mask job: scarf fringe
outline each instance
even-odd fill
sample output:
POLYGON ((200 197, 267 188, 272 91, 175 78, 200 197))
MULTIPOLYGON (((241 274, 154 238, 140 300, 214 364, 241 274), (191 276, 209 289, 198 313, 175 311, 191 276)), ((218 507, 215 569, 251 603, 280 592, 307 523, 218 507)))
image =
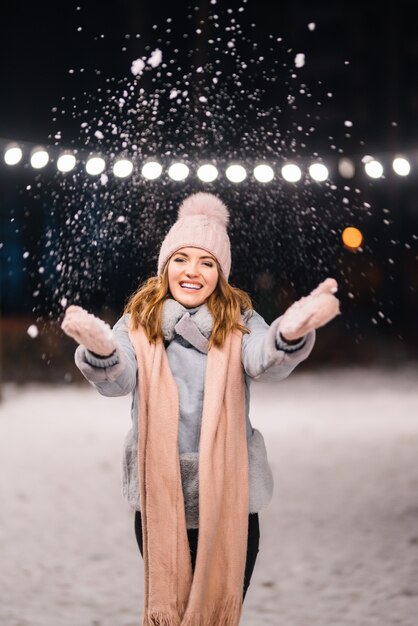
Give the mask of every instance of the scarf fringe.
POLYGON ((143 626, 180 626, 181 622, 179 616, 171 614, 159 612, 153 612, 149 615, 144 617, 143 622, 143 626))
POLYGON ((238 626, 242 609, 242 597, 237 598, 233 596, 221 604, 218 604, 204 614, 198 613, 186 613, 182 619, 176 614, 150 610, 143 620, 142 626, 238 626))
POLYGON ((205 614, 197 613, 186 613, 181 622, 181 626, 236 626, 239 624, 242 608, 242 597, 231 596, 225 601, 220 604, 217 604, 210 609, 205 614))

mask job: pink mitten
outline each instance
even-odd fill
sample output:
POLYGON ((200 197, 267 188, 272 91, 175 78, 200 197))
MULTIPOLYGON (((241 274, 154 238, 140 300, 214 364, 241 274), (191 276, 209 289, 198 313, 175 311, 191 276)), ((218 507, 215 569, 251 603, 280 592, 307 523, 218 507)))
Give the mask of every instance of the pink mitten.
POLYGON ((66 310, 64 319, 61 325, 61 327, 66 334, 74 339, 79 343, 83 345, 90 351, 100 356, 109 356, 116 349, 116 343, 109 325, 102 320, 89 313, 81 307, 74 305, 70 305, 66 310))
POLYGON ((287 309, 280 321, 279 329, 281 335, 285 341, 293 341, 302 337, 309 332, 322 326, 339 314, 339 300, 333 295, 338 289, 336 280, 331 278, 327 278, 314 289, 309 295, 298 300, 287 309))

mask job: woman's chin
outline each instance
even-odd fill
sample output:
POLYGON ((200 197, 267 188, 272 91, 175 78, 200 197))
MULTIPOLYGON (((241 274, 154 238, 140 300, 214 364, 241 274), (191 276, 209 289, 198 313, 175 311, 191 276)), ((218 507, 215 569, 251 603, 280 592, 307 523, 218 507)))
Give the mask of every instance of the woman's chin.
POLYGON ((184 299, 183 301, 179 301, 180 303, 181 304, 187 308, 193 308, 198 306, 203 303, 203 301, 199 299, 199 300, 196 299, 192 300, 184 299))
POLYGON ((187 308, 192 308, 198 306, 204 302, 204 298, 203 294, 187 293, 175 293, 174 297, 178 302, 187 308))

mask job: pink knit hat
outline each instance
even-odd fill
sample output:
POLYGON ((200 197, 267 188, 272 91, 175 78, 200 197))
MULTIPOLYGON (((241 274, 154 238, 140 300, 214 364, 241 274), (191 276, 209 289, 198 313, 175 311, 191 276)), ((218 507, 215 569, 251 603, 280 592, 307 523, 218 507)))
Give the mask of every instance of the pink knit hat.
POLYGON ((161 247, 158 262, 158 274, 161 275, 168 260, 179 249, 185 247, 195 247, 204 249, 213 255, 217 260, 226 279, 228 279, 231 267, 230 241, 227 232, 227 226, 229 218, 228 209, 222 201, 211 193, 199 192, 186 198, 179 207, 178 219, 169 231, 164 240, 161 247))

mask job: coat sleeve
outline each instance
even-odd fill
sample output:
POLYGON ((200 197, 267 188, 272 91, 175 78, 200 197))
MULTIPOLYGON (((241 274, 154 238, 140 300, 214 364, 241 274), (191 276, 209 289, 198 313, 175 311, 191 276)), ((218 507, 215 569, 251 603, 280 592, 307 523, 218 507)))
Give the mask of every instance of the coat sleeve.
POLYGON ((108 357, 100 357, 92 353, 82 345, 78 346, 75 353, 75 363, 83 375, 102 395, 113 397, 126 395, 134 391, 137 380, 137 363, 135 351, 128 334, 128 325, 129 315, 125 315, 112 327, 117 346, 115 352, 108 357))
POLYGON ((285 379, 297 365, 308 357, 312 350, 315 340, 315 331, 310 332, 296 344, 288 344, 280 338, 280 316, 269 326, 255 310, 250 317, 244 316, 245 323, 250 330, 250 334, 244 334, 242 344, 242 361, 245 372, 252 379, 258 381, 279 381, 285 379))

